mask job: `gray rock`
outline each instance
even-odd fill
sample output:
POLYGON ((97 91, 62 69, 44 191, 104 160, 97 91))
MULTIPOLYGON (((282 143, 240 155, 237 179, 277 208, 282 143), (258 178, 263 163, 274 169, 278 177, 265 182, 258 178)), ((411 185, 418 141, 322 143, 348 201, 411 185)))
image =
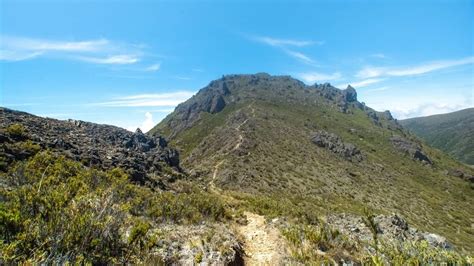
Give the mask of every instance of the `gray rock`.
POLYGON ((426 164, 431 165, 433 164, 432 160, 424 153, 420 144, 414 142, 400 136, 394 136, 390 138, 391 141, 393 146, 399 151, 406 154, 415 160, 417 160, 426 164))
POLYGON ((343 142, 341 138, 335 134, 324 131, 319 131, 313 136, 312 141, 318 146, 326 149, 334 153, 339 155, 345 159, 354 162, 361 162, 364 158, 362 154, 358 148, 354 145, 350 143, 343 142))
POLYGON ((448 242, 447 242, 445 238, 436 234, 432 233, 423 233, 423 239, 427 241, 431 246, 444 248, 445 249, 452 249, 452 245, 448 242))
POLYGON ((346 89, 343 91, 344 97, 347 102, 356 102, 357 100, 357 93, 355 89, 352 86, 348 85, 346 89))
MULTIPOLYGON (((26 130, 28 139, 44 148, 48 148, 71 159, 79 161, 88 166, 93 166, 105 169, 116 167, 122 167, 128 172, 134 181, 143 184, 163 186, 158 180, 149 177, 154 176, 162 176, 163 165, 174 169, 178 175, 181 171, 179 164, 179 152, 168 147, 163 137, 158 135, 147 136, 139 128, 134 133, 118 127, 106 125, 102 125, 76 120, 70 120, 64 121, 39 117, 33 115, 4 108, 0 108, 0 125, 2 129, 14 124, 21 124, 26 130)), ((6 132, 2 132, 4 140, 0 145, 1 149, 6 150, 17 141, 9 136, 6 132)), ((33 155, 23 152, 25 151, 11 153, 18 161, 33 155)))

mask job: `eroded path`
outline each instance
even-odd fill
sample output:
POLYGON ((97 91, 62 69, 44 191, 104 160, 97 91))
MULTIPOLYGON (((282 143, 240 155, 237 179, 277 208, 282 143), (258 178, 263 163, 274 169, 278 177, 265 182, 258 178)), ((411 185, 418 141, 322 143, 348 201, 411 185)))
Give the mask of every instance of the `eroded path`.
POLYGON ((243 245, 245 253, 244 261, 246 265, 283 265, 284 259, 286 256, 285 241, 283 240, 279 230, 275 226, 267 224, 264 217, 250 212, 245 212, 248 221, 247 225, 241 225, 236 228, 236 230, 242 237, 244 242, 243 245))

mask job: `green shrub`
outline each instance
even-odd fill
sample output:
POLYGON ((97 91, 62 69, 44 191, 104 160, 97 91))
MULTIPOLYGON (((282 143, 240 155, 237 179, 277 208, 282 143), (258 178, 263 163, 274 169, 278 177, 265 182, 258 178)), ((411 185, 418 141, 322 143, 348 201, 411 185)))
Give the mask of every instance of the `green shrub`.
POLYGON ((47 264, 68 262, 102 264, 108 263, 117 264, 138 263, 151 258, 155 262, 158 258, 149 257, 149 250, 159 242, 159 237, 152 229, 162 222, 185 223, 196 223, 206 220, 214 221, 226 219, 229 217, 221 200, 216 196, 192 188, 186 193, 157 192, 149 188, 133 184, 129 181, 129 177, 122 169, 115 169, 105 172, 87 168, 81 164, 49 152, 39 152, 28 160, 18 162, 0 177, 5 182, 5 187, 0 187, 0 251, 1 263, 41 262, 47 264))
POLYGON ((307 264, 319 264, 327 262, 331 262, 331 258, 338 257, 344 257, 344 251, 352 253, 357 249, 353 244, 349 242, 347 238, 339 233, 339 231, 332 229, 328 224, 321 222, 319 226, 311 225, 292 225, 282 230, 283 236, 287 239, 290 244, 293 258, 302 263, 307 264))
POLYGON ((6 128, 6 131, 12 138, 17 139, 25 138, 27 134, 26 135, 26 130, 24 126, 20 124, 12 124, 6 128))

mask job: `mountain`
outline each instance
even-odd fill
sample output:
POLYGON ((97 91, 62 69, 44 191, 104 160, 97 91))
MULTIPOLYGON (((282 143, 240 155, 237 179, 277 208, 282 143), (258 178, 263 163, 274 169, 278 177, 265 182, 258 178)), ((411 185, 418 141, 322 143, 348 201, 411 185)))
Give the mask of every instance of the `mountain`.
POLYGON ((377 112, 358 101, 355 89, 349 86, 344 91, 327 84, 307 85, 290 77, 258 74, 225 76, 212 82, 184 103, 147 134, 127 131, 117 127, 74 120, 55 120, 0 107, 0 264, 64 264, 72 262, 79 264, 222 265, 289 265, 350 264, 378 265, 385 264, 472 264, 473 236, 474 171, 421 141, 401 126, 388 112, 377 112))
POLYGON ((458 160, 467 164, 474 165, 474 108, 470 108, 450 113, 435 115, 424 117, 413 118, 399 121, 401 124, 433 147, 440 149, 458 160))
POLYGON ((288 76, 272 76, 262 73, 253 75, 228 75, 212 82, 187 101, 181 104, 148 134, 163 134, 180 151, 183 167, 190 170, 191 177, 210 190, 218 190, 230 197, 249 202, 248 204, 266 214, 275 212, 281 215, 283 206, 290 206, 285 215, 308 216, 312 213, 345 212, 361 215, 367 207, 377 213, 399 213, 406 217, 409 223, 423 230, 439 233, 456 245, 472 252, 472 232, 474 194, 472 182, 473 171, 437 150, 430 147, 406 130, 388 112, 377 112, 358 101, 356 91, 351 86, 342 91, 326 83, 309 86, 288 76))

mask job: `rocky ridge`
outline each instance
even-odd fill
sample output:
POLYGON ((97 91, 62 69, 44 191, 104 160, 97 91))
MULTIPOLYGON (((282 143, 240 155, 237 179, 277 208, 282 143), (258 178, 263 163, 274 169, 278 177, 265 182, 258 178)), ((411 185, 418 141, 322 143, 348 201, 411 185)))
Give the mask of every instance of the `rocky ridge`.
POLYGON ((176 150, 169 147, 165 139, 159 135, 149 136, 144 134, 138 129, 134 133, 118 127, 106 125, 102 125, 76 120, 68 120, 64 121, 36 116, 27 113, 15 111, 0 107, 0 125, 3 129, 15 125, 21 125, 25 130, 16 134, 9 134, 8 130, 0 134, 1 146, 7 164, 16 159, 25 159, 24 150, 14 150, 12 145, 20 138, 30 140, 32 144, 38 145, 43 149, 50 149, 76 161, 82 162, 86 166, 107 169, 118 167, 125 169, 130 175, 132 180, 141 184, 157 185, 163 187, 165 181, 171 181, 182 172, 179 163, 179 154, 176 150))

